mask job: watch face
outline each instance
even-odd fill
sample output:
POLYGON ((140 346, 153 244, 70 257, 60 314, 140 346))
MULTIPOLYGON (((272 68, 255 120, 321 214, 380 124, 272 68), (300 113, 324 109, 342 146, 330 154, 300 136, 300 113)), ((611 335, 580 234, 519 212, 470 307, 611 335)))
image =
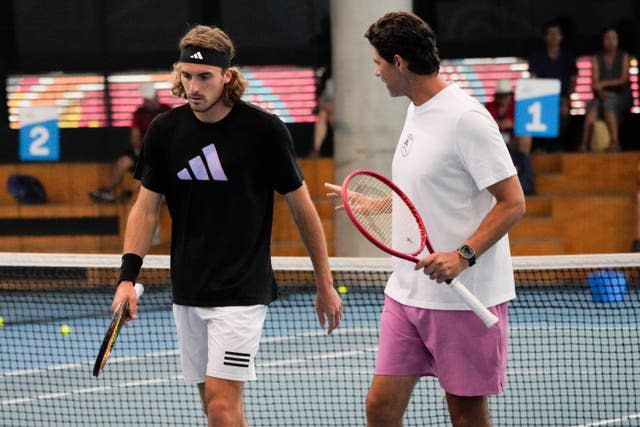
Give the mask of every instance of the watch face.
POLYGON ((475 252, 471 247, 467 245, 462 245, 459 250, 461 255, 465 258, 468 259, 472 258, 475 254, 475 252))

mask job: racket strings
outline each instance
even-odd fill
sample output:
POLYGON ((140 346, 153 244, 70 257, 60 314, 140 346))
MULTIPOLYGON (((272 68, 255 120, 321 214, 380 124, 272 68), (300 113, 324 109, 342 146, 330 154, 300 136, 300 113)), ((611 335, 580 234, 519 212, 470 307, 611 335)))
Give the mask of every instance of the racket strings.
POLYGON ((394 211, 393 222, 393 237, 392 248, 400 252, 416 255, 420 253, 424 247, 421 229, 412 211, 403 200, 394 193, 393 200, 393 207, 394 211))
POLYGON ((385 183, 370 175, 359 175, 352 178, 347 189, 347 201, 356 219, 366 232, 385 245, 395 250, 406 253, 416 254, 422 250, 422 235, 420 227, 411 210, 403 200, 385 183))

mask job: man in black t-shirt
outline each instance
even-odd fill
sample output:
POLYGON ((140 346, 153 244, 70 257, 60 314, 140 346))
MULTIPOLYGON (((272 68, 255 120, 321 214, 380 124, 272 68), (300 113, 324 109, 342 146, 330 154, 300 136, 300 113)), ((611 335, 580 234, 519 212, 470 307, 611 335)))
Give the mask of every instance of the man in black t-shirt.
POLYGON ((311 257, 317 279, 316 310, 321 326, 327 322, 329 334, 336 328, 342 318, 342 301, 333 287, 323 230, 296 161, 291 137, 285 125, 274 115, 240 100, 248 83, 231 61, 235 53, 232 42, 224 32, 215 27, 195 26, 180 40, 181 57, 174 67, 172 93, 187 100, 187 104, 157 116, 148 129, 135 173, 142 185, 127 222, 121 272, 113 302, 114 308, 123 300, 130 302, 132 319, 138 313, 133 286, 152 238, 163 195, 172 218, 171 271, 174 317, 177 325, 183 375, 186 381, 197 383, 210 425, 246 425, 242 403, 244 381, 255 379, 254 361, 268 304, 276 298, 276 283, 270 260, 270 244, 275 190, 284 196, 311 257))
POLYGON ((576 58, 572 52, 563 47, 564 33, 560 20, 553 20, 545 23, 543 30, 544 48, 533 52, 529 59, 529 71, 532 78, 559 79, 561 84, 560 111, 559 121, 560 125, 559 134, 557 140, 547 140, 536 139, 534 145, 541 149, 541 145, 545 145, 554 150, 565 148, 569 148, 569 124, 571 105, 571 95, 575 90, 578 73, 576 58))

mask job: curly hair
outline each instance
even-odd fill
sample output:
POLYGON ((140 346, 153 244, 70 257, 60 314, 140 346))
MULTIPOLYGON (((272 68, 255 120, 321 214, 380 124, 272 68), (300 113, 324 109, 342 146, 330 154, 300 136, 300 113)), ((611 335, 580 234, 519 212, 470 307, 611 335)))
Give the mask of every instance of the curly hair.
POLYGON ((440 60, 437 47, 435 34, 429 25, 414 13, 400 11, 387 13, 370 26, 365 36, 383 59, 391 63, 395 54, 400 56, 407 61, 409 70, 417 74, 426 75, 438 73, 440 64, 440 60))
MULTIPOLYGON (((202 25, 198 25, 191 28, 181 39, 178 46, 181 49, 189 45, 210 49, 225 53, 231 62, 235 55, 235 48, 229 36, 220 29, 216 27, 211 27, 202 25)), ((241 99, 248 85, 247 81, 240 71, 237 67, 230 67, 231 76, 231 80, 225 84, 222 95, 222 100, 225 105, 230 107, 234 105, 241 99)), ((173 64, 171 87, 171 91, 174 96, 183 98, 187 96, 181 81, 181 72, 180 63, 178 62, 173 64)))

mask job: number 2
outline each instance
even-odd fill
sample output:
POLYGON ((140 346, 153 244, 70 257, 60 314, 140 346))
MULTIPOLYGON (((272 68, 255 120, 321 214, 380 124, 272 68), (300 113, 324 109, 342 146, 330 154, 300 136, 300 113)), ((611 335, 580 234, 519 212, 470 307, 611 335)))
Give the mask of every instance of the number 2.
POLYGON ((49 140, 50 135, 48 130, 42 126, 35 126, 30 130, 29 135, 33 140, 29 146, 29 153, 34 156, 48 156, 50 153, 50 148, 45 146, 49 140))

